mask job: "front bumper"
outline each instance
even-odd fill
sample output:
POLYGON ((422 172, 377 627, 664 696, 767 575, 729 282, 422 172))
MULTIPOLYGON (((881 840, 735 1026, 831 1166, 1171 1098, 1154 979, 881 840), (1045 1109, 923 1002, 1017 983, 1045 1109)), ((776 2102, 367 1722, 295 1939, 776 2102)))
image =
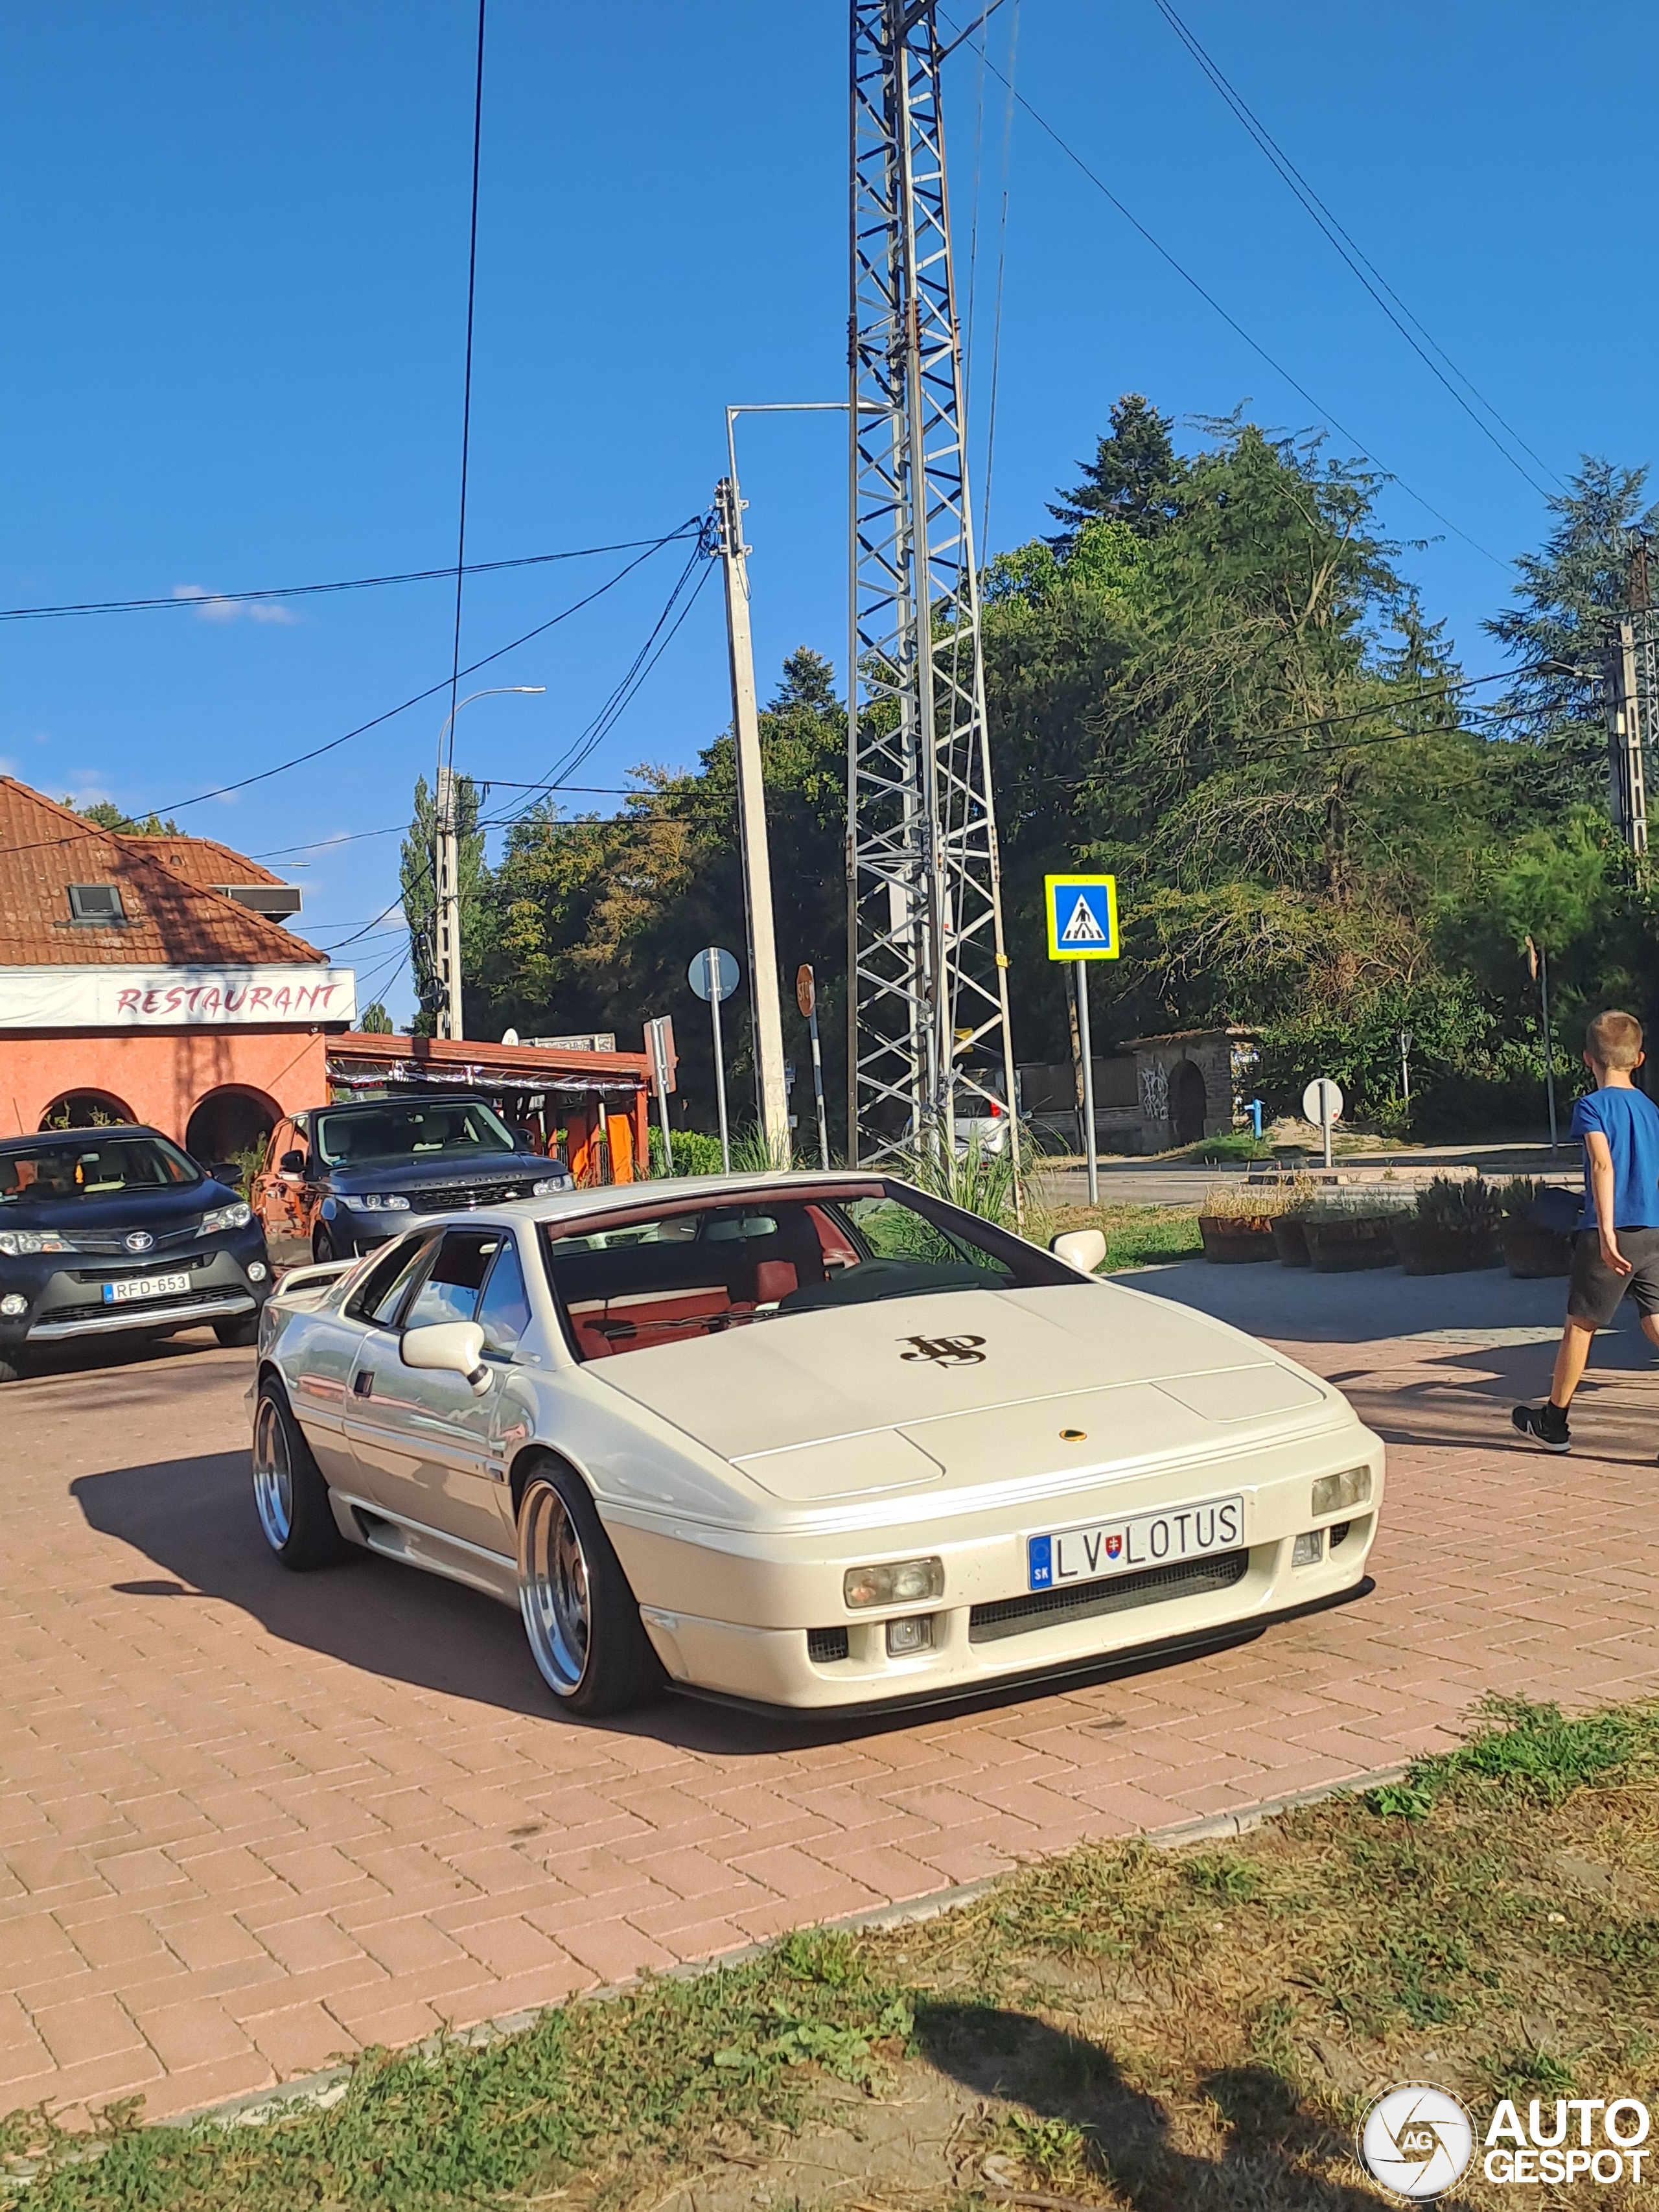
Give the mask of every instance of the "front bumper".
POLYGON ((76 1340, 136 1334, 152 1335, 251 1314, 262 1307, 273 1287, 264 1240, 257 1227, 179 1248, 139 1264, 84 1253, 39 1255, 0 1265, 0 1291, 25 1297, 27 1307, 21 1315, 0 1316, 0 1346, 7 1349, 41 1348, 76 1340), (177 1273, 189 1276, 186 1290, 152 1298, 141 1297, 115 1304, 104 1302, 101 1286, 111 1280, 177 1273), (258 1265, 264 1275, 251 1279, 249 1270, 258 1265))
POLYGON ((1184 1470, 1179 1477, 1117 1479, 1091 1498, 1073 1493, 996 1516, 995 1527, 937 1522, 814 1540, 678 1537, 602 1510, 654 1647, 672 1680, 732 1698, 805 1709, 865 1706, 966 1694, 1022 1675, 1074 1669, 1151 1646, 1213 1639, 1251 1624, 1338 1600, 1363 1583, 1383 1494, 1383 1446, 1358 1425, 1304 1443, 1184 1470), (1236 1552, 1206 1555, 1182 1570, 1100 1577, 1073 1590, 1032 1592, 1026 1587, 1026 1538, 1048 1530, 1190 1504, 1238 1491, 1244 1499, 1243 1539, 1236 1552), (871 1561, 927 1555, 945 1560, 945 1593, 938 1601, 848 1613, 841 1593, 844 1571, 871 1561), (1347 1514, 1312 1515, 1311 1480, 1364 1463, 1371 1470, 1370 1498, 1347 1514), (888 1649, 887 1622, 926 1617, 928 1648, 896 1655, 888 1649), (1296 1563, 1297 1540, 1318 1529, 1317 1557, 1296 1563))

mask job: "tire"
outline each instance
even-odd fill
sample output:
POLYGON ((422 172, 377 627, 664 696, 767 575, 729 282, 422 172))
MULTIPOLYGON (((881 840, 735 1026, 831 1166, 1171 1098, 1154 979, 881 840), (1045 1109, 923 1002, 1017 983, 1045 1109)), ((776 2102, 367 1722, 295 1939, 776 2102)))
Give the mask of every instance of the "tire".
POLYGON ((214 1333, 220 1346, 228 1348, 245 1348, 255 1345, 258 1339, 259 1313, 257 1308, 252 1314, 239 1316, 213 1323, 214 1333))
POLYGON ((284 1566, 301 1572, 337 1563, 350 1556, 352 1549, 335 1522, 325 1480, 292 1413, 280 1382, 269 1375, 260 1382, 255 1413, 252 1457, 254 1504, 261 1528, 270 1550, 284 1566))
POLYGON ((550 1463, 531 1476, 519 1509, 519 1588, 521 1615, 532 1657, 545 1683, 568 1711, 587 1718, 619 1712, 649 1698, 662 1682, 662 1670, 640 1620, 638 1606, 585 1485, 573 1469, 550 1463))
POLYGON ((20 1355, 15 1360, 0 1354, 0 1385, 21 1380, 27 1371, 20 1355))
POLYGON ((329 1227, 320 1223, 313 1234, 313 1260, 316 1264, 324 1265, 351 1256, 349 1251, 337 1249, 329 1227))

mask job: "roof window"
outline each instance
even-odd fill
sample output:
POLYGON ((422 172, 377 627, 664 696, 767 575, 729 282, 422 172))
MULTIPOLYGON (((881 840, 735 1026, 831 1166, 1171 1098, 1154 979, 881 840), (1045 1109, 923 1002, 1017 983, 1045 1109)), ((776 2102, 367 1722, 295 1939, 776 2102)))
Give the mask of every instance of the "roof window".
POLYGON ((120 891, 116 885, 105 884, 71 884, 67 887, 72 918, 78 923, 122 924, 126 920, 120 891))

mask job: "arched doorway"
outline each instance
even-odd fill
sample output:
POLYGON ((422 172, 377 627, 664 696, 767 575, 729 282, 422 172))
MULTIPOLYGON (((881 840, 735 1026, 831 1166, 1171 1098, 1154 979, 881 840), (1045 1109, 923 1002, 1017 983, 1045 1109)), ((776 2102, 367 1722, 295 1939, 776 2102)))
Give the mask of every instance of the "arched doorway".
POLYGON ((227 1164, 263 1145, 282 1115, 276 1103, 259 1091, 240 1085, 224 1085, 206 1093, 191 1114, 185 1132, 185 1150, 204 1167, 227 1164))
POLYGON ((99 1090, 85 1089, 62 1094, 47 1107, 39 1125, 41 1131, 100 1127, 133 1122, 136 1118, 130 1106, 113 1094, 99 1090))
POLYGON ((1207 1092, 1201 1071, 1191 1060, 1182 1060, 1171 1073, 1170 1083, 1170 1111, 1174 1143, 1178 1146, 1198 1141, 1203 1137, 1207 1110, 1207 1092))

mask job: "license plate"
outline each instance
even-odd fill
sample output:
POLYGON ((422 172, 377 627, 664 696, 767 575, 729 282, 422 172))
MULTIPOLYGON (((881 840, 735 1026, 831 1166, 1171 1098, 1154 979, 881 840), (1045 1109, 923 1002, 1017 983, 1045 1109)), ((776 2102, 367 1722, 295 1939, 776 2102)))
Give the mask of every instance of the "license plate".
POLYGON ((179 1273, 143 1277, 133 1277, 105 1283, 102 1286, 102 1298, 105 1304, 117 1304, 185 1293, 191 1285, 188 1273, 179 1273))
POLYGON ((1185 1561, 1239 1547, 1243 1540, 1243 1497, 1235 1495, 1166 1511, 1144 1514, 1028 1538, 1029 1589, 1042 1590, 1185 1561))

